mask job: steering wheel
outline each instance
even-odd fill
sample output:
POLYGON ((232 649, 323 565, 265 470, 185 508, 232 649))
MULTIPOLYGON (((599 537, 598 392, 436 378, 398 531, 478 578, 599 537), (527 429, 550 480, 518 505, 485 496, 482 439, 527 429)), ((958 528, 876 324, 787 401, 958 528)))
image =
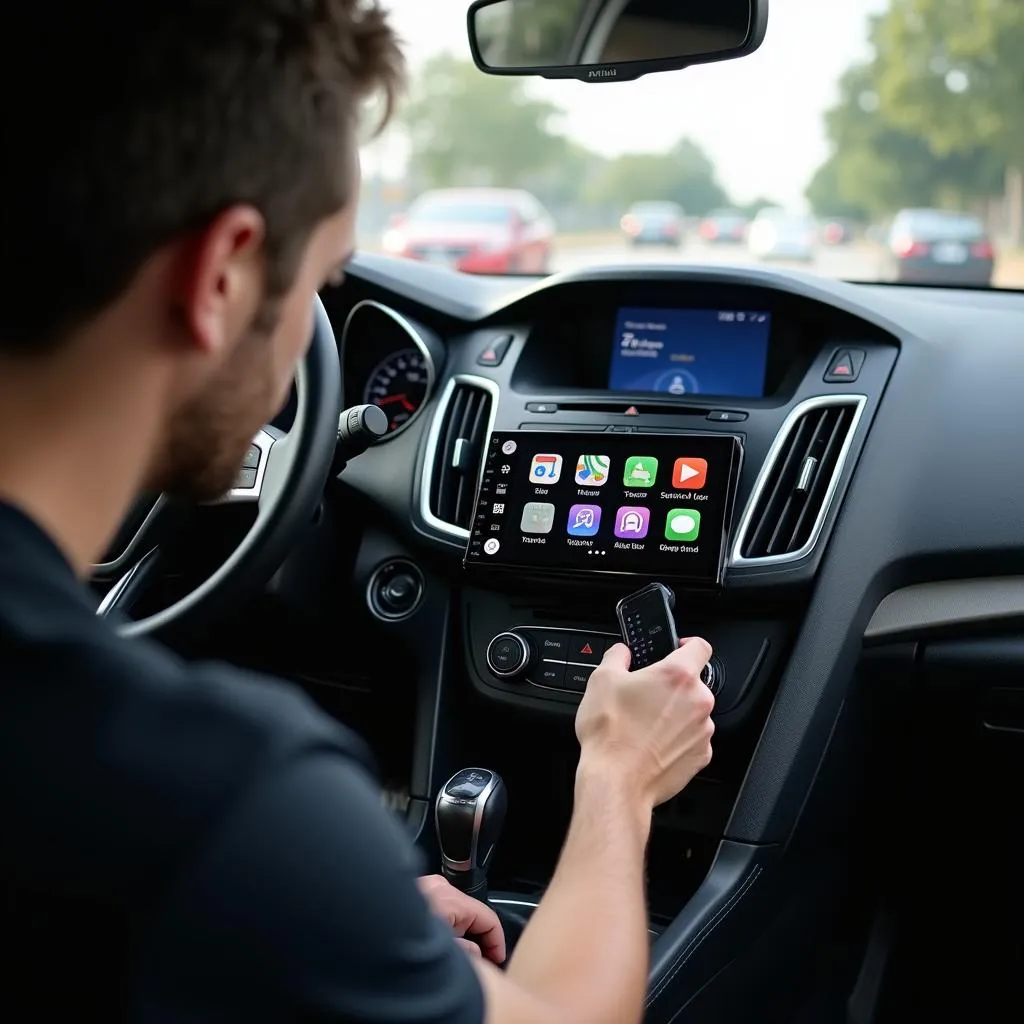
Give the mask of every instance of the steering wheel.
MULTIPOLYGON (((206 580, 169 606, 142 619, 121 621, 116 627, 119 634, 126 637, 152 636, 163 640, 189 632, 215 618, 217 609, 233 603, 264 584, 282 564, 299 530, 311 520, 322 496, 336 448, 342 397, 340 360, 333 329, 319 296, 315 296, 312 341, 295 377, 297 400, 293 424, 287 434, 268 425, 255 434, 237 484, 219 503, 256 504, 256 519, 234 551, 206 580)), ((162 556, 155 526, 170 503, 162 494, 151 506, 124 552, 113 562, 94 568, 102 575, 110 575, 111 566, 125 569, 100 603, 96 613, 101 616, 120 615, 157 572, 162 556)))

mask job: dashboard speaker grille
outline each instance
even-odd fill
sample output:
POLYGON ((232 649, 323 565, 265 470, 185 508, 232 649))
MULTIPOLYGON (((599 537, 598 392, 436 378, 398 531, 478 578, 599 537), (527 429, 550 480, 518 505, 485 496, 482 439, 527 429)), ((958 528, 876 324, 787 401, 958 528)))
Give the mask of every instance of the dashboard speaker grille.
POLYGON ((488 432, 493 400, 489 391, 471 384, 459 383, 455 387, 444 410, 436 448, 429 496, 430 510, 438 520, 468 531, 472 521, 476 485, 488 432))
POLYGON ((770 560, 803 556, 813 546, 837 483, 861 409, 860 399, 823 403, 807 409, 792 420, 774 447, 741 536, 739 552, 744 561, 770 560))

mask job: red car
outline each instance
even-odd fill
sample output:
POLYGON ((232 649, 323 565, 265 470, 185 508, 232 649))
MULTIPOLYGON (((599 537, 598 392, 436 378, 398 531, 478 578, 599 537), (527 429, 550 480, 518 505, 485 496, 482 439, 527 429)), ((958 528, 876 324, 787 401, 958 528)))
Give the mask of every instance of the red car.
POLYGON ((548 274, 555 232, 552 219, 538 200, 525 190, 479 188, 434 190, 421 195, 406 213, 395 218, 384 238, 384 249, 391 254, 445 265, 464 272, 482 274, 548 274))

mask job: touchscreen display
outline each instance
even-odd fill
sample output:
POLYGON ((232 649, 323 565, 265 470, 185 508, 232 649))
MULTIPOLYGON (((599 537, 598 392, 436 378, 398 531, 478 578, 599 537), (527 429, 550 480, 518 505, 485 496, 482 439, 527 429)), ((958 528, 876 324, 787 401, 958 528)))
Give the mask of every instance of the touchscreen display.
POLYGON ((466 554, 466 566, 490 566, 564 572, 588 571, 658 575, 715 584, 721 581, 733 488, 741 453, 740 440, 726 435, 504 432, 491 435, 484 464, 473 527, 466 554))
POLYGON ((703 394, 728 397, 763 397, 767 367, 771 316, 765 311, 638 308, 619 309, 609 374, 609 388, 615 391, 667 393, 674 395, 703 394))

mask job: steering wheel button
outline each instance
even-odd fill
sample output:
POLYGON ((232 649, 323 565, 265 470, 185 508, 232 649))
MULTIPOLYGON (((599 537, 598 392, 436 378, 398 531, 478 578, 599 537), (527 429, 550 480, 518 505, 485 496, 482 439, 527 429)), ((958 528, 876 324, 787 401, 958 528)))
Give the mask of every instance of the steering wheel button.
POLYGON ((258 467, 260 459, 260 449, 255 445, 250 445, 245 455, 241 469, 250 469, 254 470, 258 467))
POLYGON ((244 488, 246 489, 255 487, 257 470, 254 468, 247 468, 241 470, 237 475, 234 482, 234 488, 244 488))

